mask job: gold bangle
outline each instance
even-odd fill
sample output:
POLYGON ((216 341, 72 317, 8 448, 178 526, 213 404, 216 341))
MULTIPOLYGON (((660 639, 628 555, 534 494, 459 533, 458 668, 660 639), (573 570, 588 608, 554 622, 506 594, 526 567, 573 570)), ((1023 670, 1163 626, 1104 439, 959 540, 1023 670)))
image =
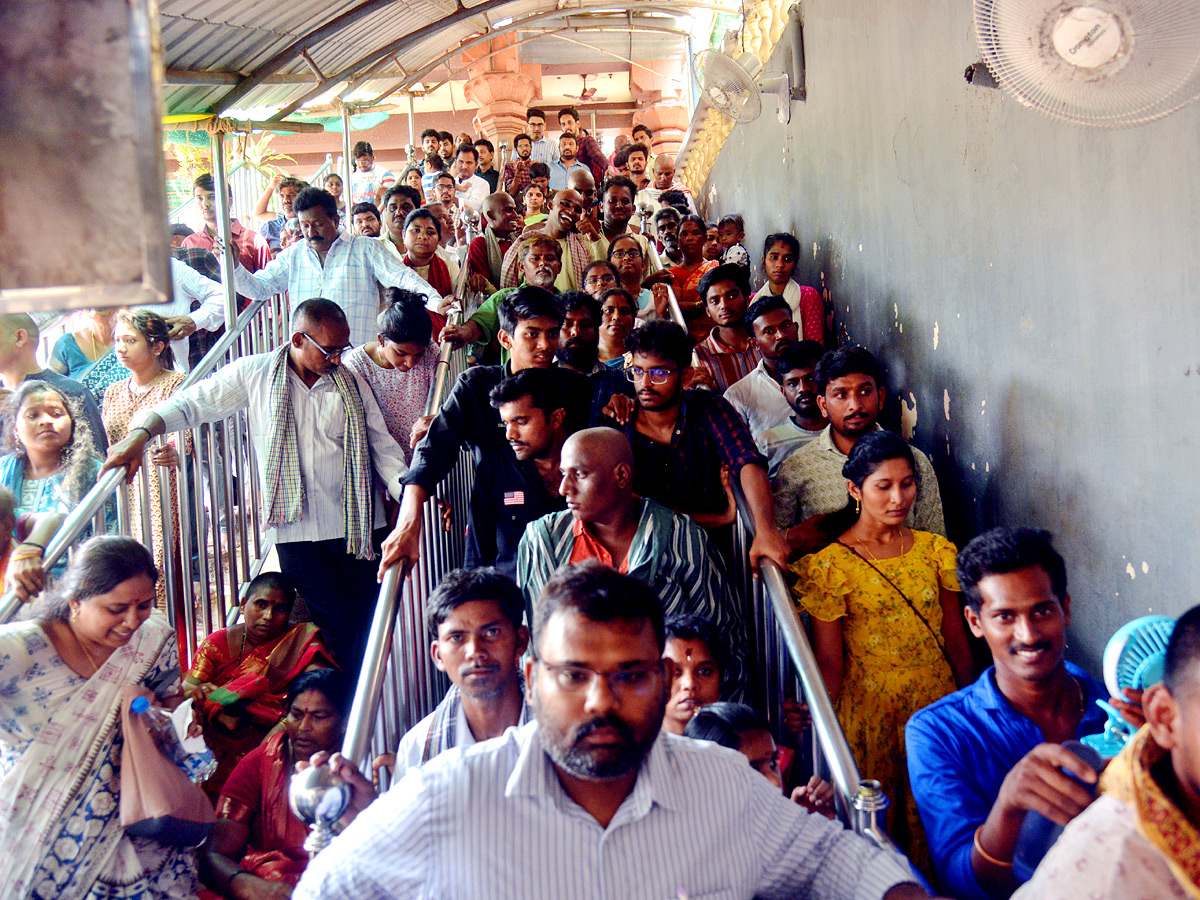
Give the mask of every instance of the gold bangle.
POLYGON ((985 861, 992 865, 1002 868, 1013 868, 1013 861, 1001 861, 987 853, 982 846, 980 839, 980 834, 985 823, 977 828, 974 834, 974 846, 976 850, 985 861))

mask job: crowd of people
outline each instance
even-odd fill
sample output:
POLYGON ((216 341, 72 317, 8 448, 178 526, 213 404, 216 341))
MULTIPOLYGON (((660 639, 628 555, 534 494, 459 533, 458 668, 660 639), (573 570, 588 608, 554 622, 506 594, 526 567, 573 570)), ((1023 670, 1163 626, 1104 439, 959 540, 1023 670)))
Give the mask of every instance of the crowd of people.
POLYGON ((246 298, 288 293, 291 335, 278 349, 240 358, 185 388, 181 371, 224 320, 224 289, 201 274, 218 248, 212 178, 195 180, 206 229, 184 238, 172 270, 184 309, 94 312, 56 344, 48 371, 37 364, 38 325, 27 315, 0 316, 0 376, 9 392, 4 422, 11 452, 0 460, 0 531, 10 532, 6 582, 34 604, 33 620, 0 628, 0 852, 12 875, 1 897, 273 897, 560 896, 921 897, 930 882, 949 898, 1200 897, 1200 607, 1180 618, 1169 646, 1163 684, 1118 698, 1064 656, 1072 609, 1064 561, 1042 530, 1000 527, 957 547, 947 538, 937 475, 925 454, 888 429, 886 370, 866 347, 835 345, 827 300, 795 279, 800 240, 790 233, 763 236, 757 290, 741 216, 706 222, 644 125, 607 156, 568 107, 553 141, 537 108, 501 169, 490 141, 428 129, 399 179, 358 142, 348 207, 339 175, 318 186, 281 176, 258 202, 259 232, 234 222, 235 289, 246 298), (46 543, 104 469, 153 462, 152 493, 169 486, 156 473, 191 451, 156 439, 244 411, 281 572, 259 575, 242 594, 240 623, 207 636, 184 673, 163 615, 163 554, 178 549, 178 523, 155 522, 149 550, 126 537, 94 536, 54 573, 41 566, 46 543), (463 567, 447 575, 425 603, 430 656, 452 687, 384 759, 397 784, 383 795, 338 750, 383 571, 419 561, 426 505, 466 451, 474 463, 463 567), (748 564, 784 569, 842 728, 862 774, 882 782, 899 856, 847 831, 835 820, 834 793, 795 753, 810 722, 802 697, 770 711, 751 705, 766 674, 750 640, 751 603, 732 579, 739 498, 752 533, 748 564), (218 822, 200 850, 169 847, 121 831, 119 686, 141 684, 168 708, 188 698, 219 768, 205 783, 218 822), (353 788, 341 835, 311 863, 285 796, 295 766, 329 765, 353 788), (1101 775, 1062 744, 1104 729, 1103 699, 1141 730, 1101 775), (1027 815, 1070 826, 1024 887, 1013 865, 1027 815), (471 362, 432 416, 423 411, 443 341, 466 350, 471 362), (447 319, 468 293, 483 295, 461 321, 447 319))

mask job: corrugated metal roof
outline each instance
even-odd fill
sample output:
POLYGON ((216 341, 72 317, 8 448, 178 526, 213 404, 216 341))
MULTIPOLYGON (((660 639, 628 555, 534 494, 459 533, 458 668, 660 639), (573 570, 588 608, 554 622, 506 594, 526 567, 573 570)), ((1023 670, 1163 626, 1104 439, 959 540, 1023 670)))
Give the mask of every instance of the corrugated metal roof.
MULTIPOLYGON (((547 0, 468 0, 459 5, 449 0, 289 0, 160 0, 161 30, 165 64, 169 72, 184 72, 196 80, 199 73, 212 73, 222 83, 178 83, 169 78, 163 95, 167 113, 209 112, 215 106, 225 106, 231 91, 238 90, 234 106, 240 109, 287 106, 313 93, 317 86, 316 74, 298 52, 275 60, 284 50, 303 48, 326 78, 358 74, 370 67, 381 51, 464 10, 487 7, 483 14, 449 22, 400 50, 396 57, 405 72, 416 72, 469 38, 486 32, 490 23, 560 9, 579 14, 581 4, 547 0), (260 83, 246 91, 242 79, 261 76, 260 83), (328 27, 342 16, 350 17, 335 30, 328 27), (262 69, 274 59, 268 71, 262 69)), ((628 0, 603 7, 610 11, 637 11, 643 7, 687 9, 687 0, 628 0)), ((384 91, 401 77, 395 59, 383 61, 364 86, 384 91)), ((589 51, 576 46, 570 54, 576 60, 589 51)), ((590 0, 590 9, 599 9, 598 0, 590 0)), ((546 53, 558 56, 562 52, 556 48, 546 53)))

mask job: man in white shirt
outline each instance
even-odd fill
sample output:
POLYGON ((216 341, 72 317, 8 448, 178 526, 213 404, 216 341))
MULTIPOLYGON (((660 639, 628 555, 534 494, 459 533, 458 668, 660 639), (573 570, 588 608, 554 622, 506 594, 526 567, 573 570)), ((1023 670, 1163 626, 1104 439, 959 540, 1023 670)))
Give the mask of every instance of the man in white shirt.
POLYGON ((369 201, 378 207, 381 205, 384 192, 396 182, 394 174, 382 166, 376 166, 372 145, 365 141, 358 141, 354 147, 351 155, 355 162, 355 168, 352 174, 351 204, 369 201))
POLYGON ((528 645, 528 630, 522 623, 524 612, 523 596, 515 583, 492 567, 454 570, 444 577, 427 602, 426 625, 433 640, 430 650, 435 666, 449 676, 452 686, 434 711, 402 736, 393 775, 398 780, 410 768, 425 763, 447 749, 468 746, 503 734, 508 728, 524 724, 529 718, 518 661, 528 645))
POLYGON ((675 181, 675 162, 673 157, 667 154, 661 154, 655 158, 650 185, 638 191, 635 202, 639 209, 644 206, 648 206, 655 213, 662 205, 660 198, 663 193, 669 190, 683 191, 692 212, 696 213, 696 205, 689 189, 683 183, 675 181))
POLYGON ((815 438, 824 430, 828 422, 822 415, 817 401, 815 371, 818 362, 826 350, 817 341, 803 340, 782 352, 774 370, 780 379, 784 397, 792 412, 784 421, 756 436, 755 440, 760 452, 768 459, 768 476, 773 480, 782 464, 790 455, 815 438))
MULTIPOLYGON (((664 658, 663 608, 651 587, 593 561, 562 569, 545 587, 535 614, 533 653, 525 668, 526 692, 537 720, 466 752, 452 751, 409 773, 394 788, 364 811, 308 867, 293 895, 297 899, 348 897, 369 900, 416 897, 455 897, 461 900, 557 900, 697 898, 810 897, 816 900, 904 900, 927 897, 900 857, 787 800, 736 751, 660 732, 673 664, 664 658), (535 866, 513 864, 528 857, 536 847, 535 866)), ((355 785, 355 807, 370 796, 368 784, 337 756, 333 765, 355 785)))
POLYGON ((530 159, 534 162, 541 162, 548 165, 558 159, 558 148, 556 143, 545 136, 546 124, 546 117, 543 110, 531 107, 527 112, 527 122, 532 139, 530 159))
POLYGON ((796 343, 798 332, 790 307, 782 298, 769 297, 754 302, 746 312, 744 318, 751 342, 757 346, 760 358, 756 366, 746 375, 729 387, 724 395, 746 422, 756 442, 761 433, 787 420, 791 410, 782 392, 776 365, 782 353, 796 343))
POLYGON ((183 371, 189 371, 188 337, 197 331, 214 331, 225 323, 225 293, 222 285, 204 276, 179 260, 171 257, 170 261, 173 289, 173 300, 165 304, 151 304, 140 307, 157 313, 165 319, 170 329, 169 335, 175 360, 178 368, 183 371), (198 304, 197 309, 190 309, 193 302, 198 304))
POLYGON ((483 202, 491 192, 488 182, 476 174, 478 163, 478 152, 474 145, 467 143, 459 145, 456 152, 457 172, 454 186, 461 204, 477 211, 481 210, 483 202))
POLYGON ((401 497, 401 478, 407 470, 402 450, 391 436, 369 385, 339 362, 350 335, 344 311, 331 301, 316 297, 300 304, 293 313, 291 341, 272 352, 241 357, 155 407, 121 442, 111 447, 104 468, 127 466, 132 479, 147 443, 155 436, 225 419, 245 409, 250 437, 259 463, 265 520, 273 526, 281 570, 301 585, 314 622, 345 671, 358 673, 378 591, 376 554, 385 520, 376 476, 394 498, 401 497))
POLYGON ((374 339, 378 331, 376 321, 380 305, 380 286, 396 287, 422 294, 435 307, 443 300, 434 289, 383 247, 377 238, 344 234, 339 230, 335 197, 320 189, 307 187, 296 198, 293 204, 304 238, 284 250, 262 271, 252 274, 238 264, 235 269, 235 284, 241 293, 254 298, 266 298, 287 291, 293 312, 302 301, 315 297, 325 297, 342 307, 350 324, 350 342, 356 347, 374 339))

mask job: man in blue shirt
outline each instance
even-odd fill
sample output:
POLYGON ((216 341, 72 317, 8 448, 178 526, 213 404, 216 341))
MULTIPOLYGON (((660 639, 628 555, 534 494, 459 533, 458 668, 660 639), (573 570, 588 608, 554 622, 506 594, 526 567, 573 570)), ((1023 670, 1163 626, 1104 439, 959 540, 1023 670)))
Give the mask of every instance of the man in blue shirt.
MULTIPOLYGON (((1095 702, 1108 697, 1104 685, 1064 659, 1065 634, 1071 618, 1064 560, 1052 546, 1050 533, 1033 529, 998 528, 974 538, 957 556, 957 574, 968 605, 964 613, 972 633, 986 641, 994 663, 975 683, 945 697, 914 715, 905 727, 911 788, 927 833, 931 854, 942 890, 963 900, 1007 897, 1017 885, 1011 861, 1026 811, 1033 810, 1064 825, 1091 803, 1092 794, 1062 771, 1066 770, 1090 785, 1096 782, 1096 773, 1060 743, 1102 731, 1107 717, 1095 702)), ((1130 717, 1141 707, 1112 699, 1130 717)))

